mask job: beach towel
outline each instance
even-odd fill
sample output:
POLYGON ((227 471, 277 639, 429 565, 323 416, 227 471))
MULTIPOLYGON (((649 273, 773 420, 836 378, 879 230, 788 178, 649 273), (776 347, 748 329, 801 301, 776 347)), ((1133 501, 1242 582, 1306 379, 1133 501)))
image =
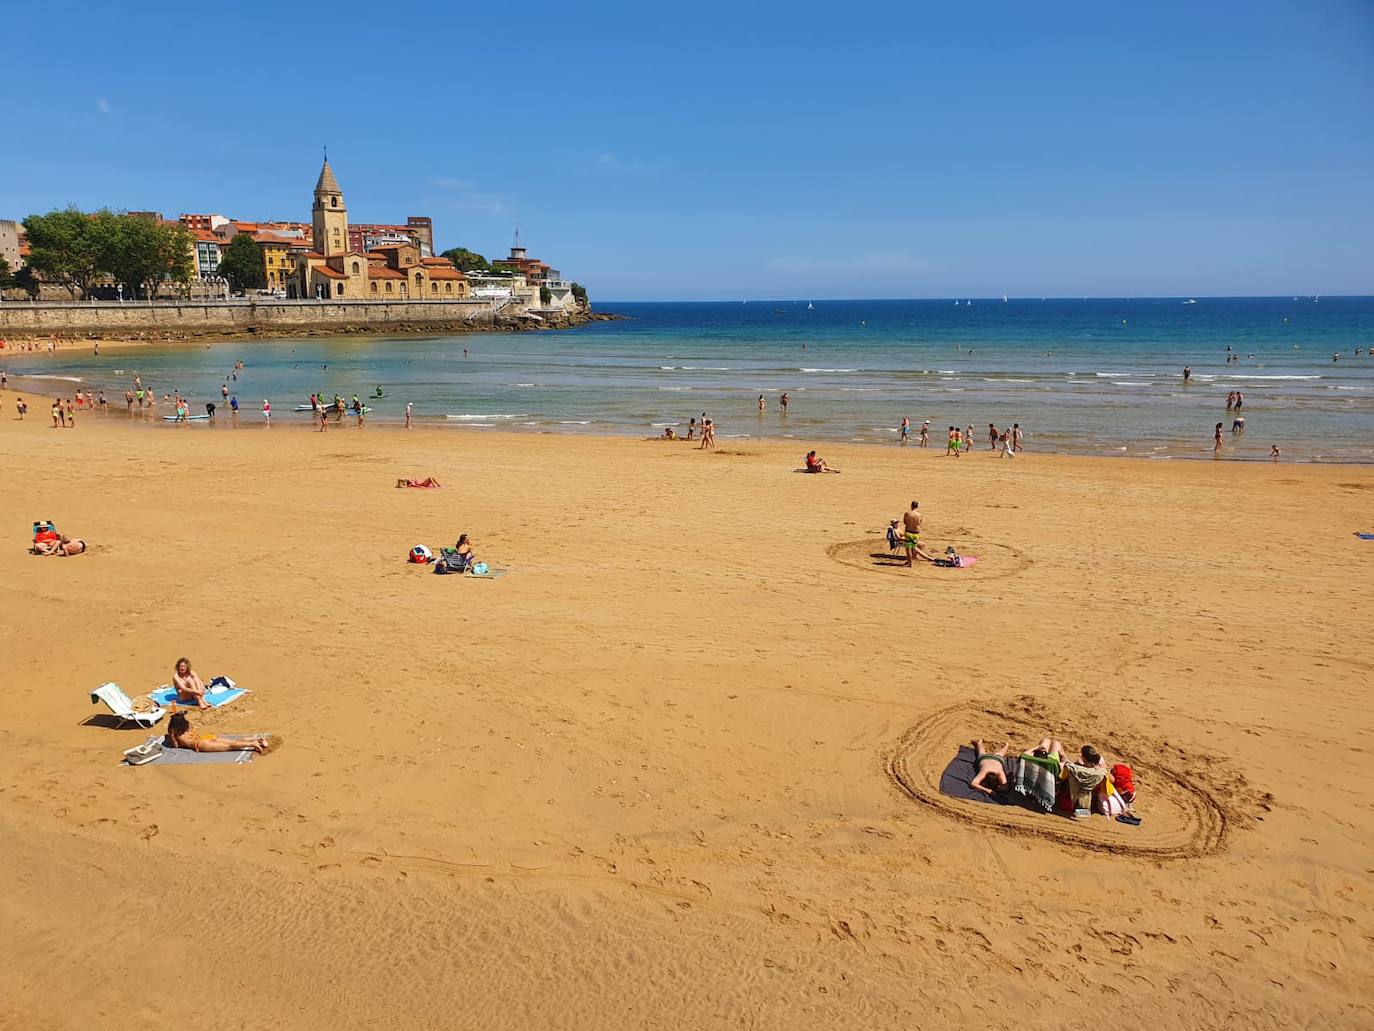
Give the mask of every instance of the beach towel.
POLYGON ((968 746, 961 746, 956 756, 951 760, 941 775, 939 783, 939 792, 947 796, 968 801, 995 804, 1006 804, 1010 801, 1009 792, 991 796, 982 793, 971 787, 970 782, 977 773, 974 750, 968 746))
MULTIPOLYGON (((252 762, 255 753, 251 751, 209 752, 199 752, 189 749, 164 747, 158 758, 137 765, 142 767, 160 765, 213 764, 240 764, 252 762)), ((163 738, 159 736, 148 739, 151 742, 162 742, 163 738)), ((131 765, 122 756, 121 765, 131 765)), ((234 737, 238 735, 223 735, 227 737, 234 737)))
POLYGON ((978 557, 968 556, 958 556, 952 559, 940 558, 935 559, 933 564, 938 567, 949 568, 966 568, 970 567, 979 561, 978 557))
POLYGON ((1374 540, 1374 533, 1369 533, 1358 532, 1355 534, 1359 539, 1368 540, 1374 540))
POLYGON ((1037 757, 1024 752, 1016 762, 1016 775, 1013 782, 1013 790, 1035 808, 1046 814, 1054 809, 1060 765, 1057 759, 1050 757, 1037 757))
POLYGON ((1091 810, 1094 790, 1107 779, 1107 771, 1100 766, 1090 767, 1074 762, 1064 763, 1067 774, 1066 779, 1074 810, 1091 810))
MULTIPOLYGON (((246 689, 239 688, 228 677, 215 677, 209 682, 204 697, 207 704, 214 709, 231 702, 247 692, 246 689)), ((175 687, 166 685, 150 693, 149 697, 159 705, 168 706, 177 701, 175 687)), ((188 706, 194 704, 182 702, 177 704, 188 706)))

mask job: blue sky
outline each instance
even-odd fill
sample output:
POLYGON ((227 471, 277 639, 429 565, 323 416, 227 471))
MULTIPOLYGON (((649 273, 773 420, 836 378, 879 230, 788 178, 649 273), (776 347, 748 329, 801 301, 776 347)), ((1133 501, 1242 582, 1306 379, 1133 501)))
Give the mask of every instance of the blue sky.
POLYGON ((1096 2, 933 4, 462 5, 440 0, 398 6, 357 2, 187 4, 150 0, 137 4, 18 4, 4 14, 9 90, 0 160, 0 218, 72 204, 305 220, 325 143, 355 221, 403 221, 407 214, 432 214, 439 245, 504 253, 517 220, 530 250, 588 286, 594 299, 673 299, 1347 293, 1374 293, 1374 1, 1366 0, 1120 4, 1096 2))

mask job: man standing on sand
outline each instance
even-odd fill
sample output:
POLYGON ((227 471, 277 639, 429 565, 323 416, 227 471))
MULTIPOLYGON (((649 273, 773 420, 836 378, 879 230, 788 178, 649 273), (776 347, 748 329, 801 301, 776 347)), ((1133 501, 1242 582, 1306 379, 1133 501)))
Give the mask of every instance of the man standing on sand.
POLYGON ((927 561, 933 561, 930 557, 923 553, 919 546, 919 537, 924 518, 919 511, 919 501, 912 500, 909 510, 903 514, 902 520, 904 529, 903 542, 906 554, 906 560, 905 565, 909 568, 913 566, 914 558, 919 557, 927 561))

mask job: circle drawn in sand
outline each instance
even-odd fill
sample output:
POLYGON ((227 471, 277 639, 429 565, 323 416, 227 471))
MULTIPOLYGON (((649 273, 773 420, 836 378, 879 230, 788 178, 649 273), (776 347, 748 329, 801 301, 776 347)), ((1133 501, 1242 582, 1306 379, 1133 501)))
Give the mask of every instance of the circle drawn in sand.
POLYGON ((827 547, 827 556, 840 564, 854 568, 909 579, 919 579, 923 586, 935 581, 986 580, 1001 579, 1018 575, 1034 564, 1024 553, 1011 546, 966 535, 957 535, 950 538, 960 552, 978 556, 979 563, 967 569, 940 568, 921 563, 915 569, 906 567, 904 549, 890 550, 885 538, 872 538, 835 544, 827 547))
POLYGON ((1246 817, 1222 800, 1245 792, 1243 780, 1215 789, 1151 754, 1146 745, 1129 734, 1083 736, 1064 720, 1053 721, 1037 699, 1024 696, 1001 708, 960 705, 941 710, 915 724, 896 743, 884 760, 885 772, 902 794, 945 817, 1012 835, 1035 838, 1065 846, 1159 860, 1198 859, 1224 850, 1231 826, 1246 817), (1078 822, 1058 814, 1042 814, 1017 805, 1000 806, 946 797, 938 791, 940 775, 960 745, 967 745, 974 733, 992 728, 1013 736, 1013 748, 1039 738, 1045 726, 1053 726, 1069 751, 1081 740, 1092 740, 1110 761, 1124 761, 1134 768, 1138 788, 1137 809, 1145 822, 1133 828, 1098 815, 1078 822))

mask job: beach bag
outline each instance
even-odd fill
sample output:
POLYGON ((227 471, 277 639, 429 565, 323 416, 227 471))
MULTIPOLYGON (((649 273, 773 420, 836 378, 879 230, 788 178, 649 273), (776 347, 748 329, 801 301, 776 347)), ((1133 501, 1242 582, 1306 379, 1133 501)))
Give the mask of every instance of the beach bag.
POLYGON ((1117 764, 1111 767, 1110 774, 1113 786, 1127 803, 1133 803, 1135 794, 1133 780, 1133 769, 1127 764, 1117 764))
POLYGON ((408 561, 412 563, 421 564, 427 564, 434 560, 432 553, 428 547, 424 545, 416 545, 409 551, 408 561))
POLYGON ((139 765, 154 761, 162 755, 164 746, 161 740, 156 738, 152 738, 142 744, 123 752, 127 765, 139 765))
POLYGON ((488 565, 484 562, 478 561, 472 565, 471 570, 472 575, 479 576, 485 576, 488 572, 488 565))

